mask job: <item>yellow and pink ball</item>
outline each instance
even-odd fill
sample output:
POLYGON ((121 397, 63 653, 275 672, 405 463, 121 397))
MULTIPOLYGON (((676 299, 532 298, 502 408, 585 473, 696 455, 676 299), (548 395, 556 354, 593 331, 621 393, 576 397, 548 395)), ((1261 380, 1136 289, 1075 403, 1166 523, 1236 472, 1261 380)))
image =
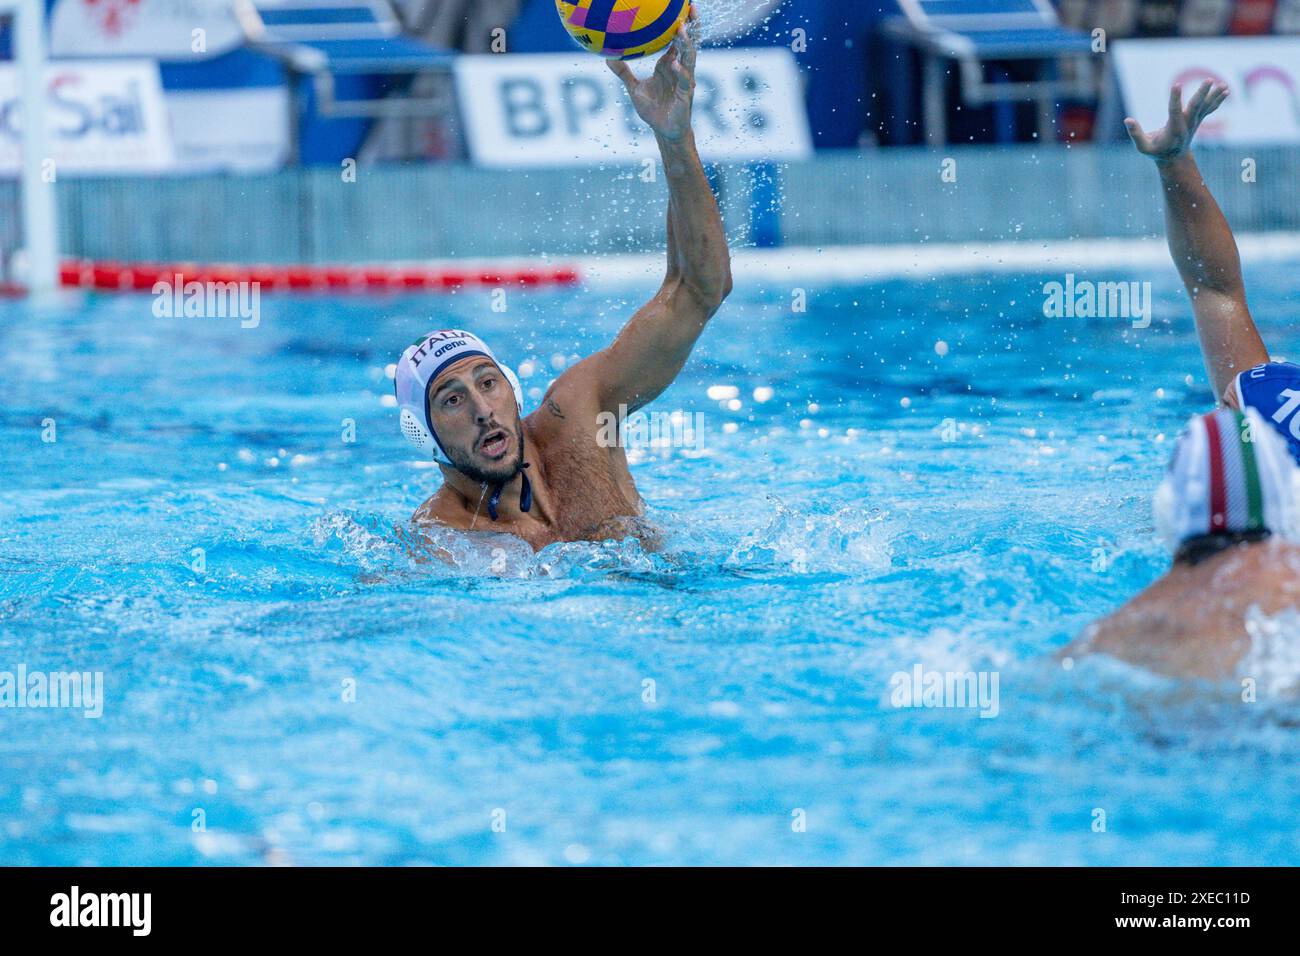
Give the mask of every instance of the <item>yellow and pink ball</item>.
POLYGON ((680 25, 689 16, 690 0, 556 0, 556 6, 565 29, 583 49, 610 58, 633 59, 659 52, 672 41, 680 25))

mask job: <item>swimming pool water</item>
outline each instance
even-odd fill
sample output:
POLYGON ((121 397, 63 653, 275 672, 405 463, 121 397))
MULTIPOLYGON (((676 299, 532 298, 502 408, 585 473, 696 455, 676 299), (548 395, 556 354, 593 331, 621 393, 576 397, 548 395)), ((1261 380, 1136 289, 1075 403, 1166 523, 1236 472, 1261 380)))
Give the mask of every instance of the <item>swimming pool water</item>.
MULTIPOLYGON (((488 294, 361 300, 264 297, 256 329, 229 319, 154 318, 149 296, 109 296, 50 310, 0 303, 0 670, 103 671, 103 717, 50 709, 0 709, 0 864, 568 864, 1293 864, 1300 860, 1300 709, 1281 689, 1300 676, 1294 653, 1274 648, 1259 702, 1242 704, 1238 685, 1182 685, 1098 658, 1065 669, 1051 656, 1084 626, 1154 579, 1168 564, 1150 528, 1149 497, 1184 419, 1211 404, 1184 297, 1170 268, 1155 278, 1154 323, 1140 331, 1124 320, 1043 318, 1043 275, 997 275, 805 288, 807 311, 791 311, 793 282, 738 288, 657 410, 704 415, 699 446, 641 453, 633 472, 666 543, 659 554, 625 543, 557 545, 536 555, 511 539, 442 535, 458 566, 428 560, 404 522, 438 480, 399 436, 386 367, 423 330, 454 324, 478 329, 508 361, 533 365, 524 391, 543 388, 557 365, 603 345, 649 291, 510 293, 506 313, 493 312, 488 294), (998 674, 998 712, 892 707, 890 676, 915 668, 998 674)), ((1293 346, 1293 265, 1247 269, 1253 307, 1275 353, 1293 346)))

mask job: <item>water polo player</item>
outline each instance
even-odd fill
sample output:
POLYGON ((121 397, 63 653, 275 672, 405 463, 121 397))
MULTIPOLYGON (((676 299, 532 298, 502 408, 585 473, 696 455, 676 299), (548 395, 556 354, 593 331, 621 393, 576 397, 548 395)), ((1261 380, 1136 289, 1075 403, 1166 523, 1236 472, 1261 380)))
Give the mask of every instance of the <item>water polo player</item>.
POLYGON ((1137 150, 1155 159, 1163 187, 1169 248, 1192 302, 1197 331, 1210 380, 1220 401, 1235 409, 1256 408, 1286 440, 1291 455, 1300 462, 1300 365, 1272 362, 1248 309, 1237 246, 1226 220, 1204 182, 1189 147, 1199 124, 1219 107, 1230 93, 1225 85, 1207 80, 1200 85, 1184 110, 1180 85, 1172 86, 1167 126, 1148 135, 1132 117, 1124 121, 1137 150))
POLYGON ((633 316, 611 345, 569 368, 551 385, 537 410, 522 418, 522 394, 514 375, 482 340, 463 330, 435 331, 405 350, 397 364, 395 383, 403 434, 439 463, 444 483, 413 515, 416 522, 516 534, 538 549, 557 541, 618 539, 641 531, 637 517, 645 510, 621 446, 603 447, 598 422, 603 413, 633 412, 658 396, 677 376, 707 324, 731 290, 730 259, 720 214, 696 151, 690 123, 697 46, 684 23, 647 80, 638 80, 624 62, 606 61, 626 86, 638 114, 655 133, 669 189, 666 274, 660 290, 633 316))
POLYGON ((1300 467, 1292 460, 1285 443, 1254 408, 1243 412, 1225 408, 1193 419, 1179 441, 1153 503, 1157 530, 1174 558, 1168 572, 1110 616, 1090 626, 1065 656, 1099 651, 1171 676, 1214 678, 1230 676, 1251 647, 1251 614, 1271 615, 1300 604, 1300 520, 1300 467))

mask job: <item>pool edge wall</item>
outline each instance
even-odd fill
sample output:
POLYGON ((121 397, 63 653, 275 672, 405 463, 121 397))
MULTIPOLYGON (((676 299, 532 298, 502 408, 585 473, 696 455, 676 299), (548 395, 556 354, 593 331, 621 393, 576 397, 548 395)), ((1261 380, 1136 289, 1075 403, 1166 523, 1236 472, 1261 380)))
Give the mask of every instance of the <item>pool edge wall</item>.
MULTIPOLYGON (((57 183, 62 253, 83 258, 134 261, 314 263, 547 255, 569 257, 663 250, 666 191, 661 175, 647 182, 640 165, 554 170, 484 170, 461 164, 397 164, 357 167, 355 182, 328 167, 296 168, 255 176, 220 174, 170 177, 64 178, 57 183)), ((1149 160, 1122 145, 914 148, 822 152, 808 162, 710 167, 732 243, 816 247, 854 244, 1031 240, 1149 236, 1164 232, 1157 174, 1149 160)), ((1240 232, 1300 231, 1300 146, 1199 148, 1197 161, 1230 222, 1240 232)), ((7 257, 19 244, 16 182, 0 180, 0 253, 7 257)))

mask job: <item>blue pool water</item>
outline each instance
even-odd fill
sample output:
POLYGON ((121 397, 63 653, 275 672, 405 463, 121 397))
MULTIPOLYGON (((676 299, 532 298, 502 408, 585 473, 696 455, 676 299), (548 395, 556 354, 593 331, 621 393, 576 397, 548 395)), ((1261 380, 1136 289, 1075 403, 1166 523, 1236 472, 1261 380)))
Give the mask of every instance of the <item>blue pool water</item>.
MULTIPOLYGON (((790 284, 737 290, 658 409, 704 415, 699 447, 642 452, 633 472, 667 541, 658 554, 632 543, 558 545, 536 555, 509 540, 445 536, 458 566, 429 561, 404 521, 437 483, 399 436, 385 368, 418 333, 452 323, 480 329, 508 361, 533 363, 525 391, 545 386, 554 364, 603 345, 648 289, 615 297, 570 291, 511 295, 507 313, 492 312, 487 294, 358 300, 265 297, 256 329, 228 319, 155 319, 148 296, 113 296, 39 314, 13 301, 0 307, 0 671, 102 671, 103 717, 51 709, 0 709, 0 864, 666 864, 1293 864, 1300 861, 1300 706, 1270 689, 1294 683, 1300 668, 1276 647, 1259 703, 1241 704, 1237 685, 1182 685, 1096 658, 1066 670, 1051 656, 1085 625, 1155 578, 1167 563, 1152 534, 1148 500, 1181 423, 1211 402, 1181 291, 1170 268, 1155 278, 1154 324, 1043 318, 1041 274, 807 288, 808 311, 792 313, 790 284), (916 668, 998 674, 998 713, 891 706, 891 675, 916 668)), ((1293 265, 1248 270, 1253 306, 1276 353, 1294 343, 1293 265)))

